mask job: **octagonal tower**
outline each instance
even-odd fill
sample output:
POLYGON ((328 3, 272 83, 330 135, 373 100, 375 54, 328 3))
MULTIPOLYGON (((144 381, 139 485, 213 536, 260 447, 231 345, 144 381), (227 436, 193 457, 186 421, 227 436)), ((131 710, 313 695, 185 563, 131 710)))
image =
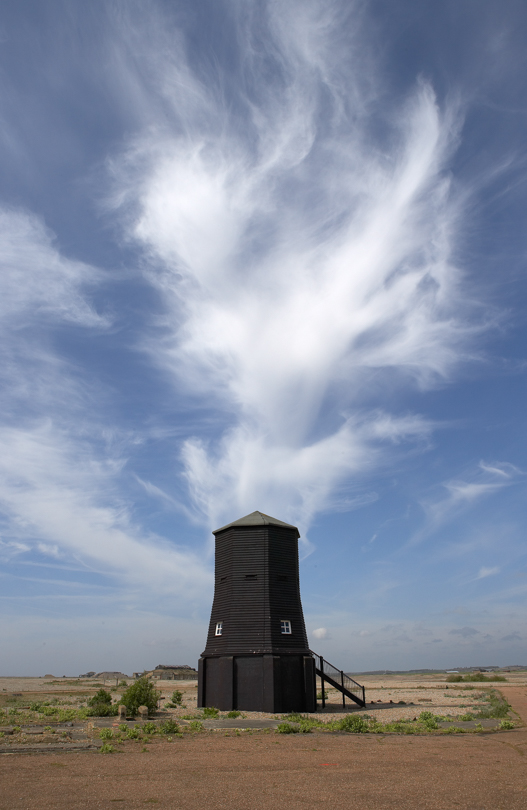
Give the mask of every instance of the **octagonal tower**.
POLYGON ((280 712, 316 711, 315 663, 308 644, 300 596, 298 550, 299 531, 296 527, 256 511, 213 532, 216 540, 215 589, 206 647, 199 662, 198 707, 213 706, 223 711, 237 710, 280 712))

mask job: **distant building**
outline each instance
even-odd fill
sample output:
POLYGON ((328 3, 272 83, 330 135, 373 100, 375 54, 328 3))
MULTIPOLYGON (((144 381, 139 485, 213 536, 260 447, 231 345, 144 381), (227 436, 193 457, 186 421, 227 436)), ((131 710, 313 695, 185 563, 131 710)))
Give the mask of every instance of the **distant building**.
POLYGON ((157 665, 154 670, 139 674, 140 673, 134 673, 134 677, 140 677, 143 675, 154 680, 193 680, 198 678, 198 671, 188 665, 157 665))

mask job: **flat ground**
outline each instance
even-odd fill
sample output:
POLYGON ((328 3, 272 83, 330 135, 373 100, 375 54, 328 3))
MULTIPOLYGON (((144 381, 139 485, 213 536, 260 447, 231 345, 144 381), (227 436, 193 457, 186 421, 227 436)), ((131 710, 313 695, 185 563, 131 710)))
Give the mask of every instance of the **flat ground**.
MULTIPOLYGON (((527 731, 523 725, 512 731, 442 736, 434 734, 420 736, 326 733, 279 735, 272 731, 243 732, 218 730, 174 737, 170 742, 157 737, 151 744, 130 740, 120 753, 105 755, 95 752, 27 753, 6 753, 0 756, 0 810, 29 808, 41 810, 156 806, 170 808, 234 808, 238 810, 329 807, 334 808, 437 810, 525 810, 527 806, 527 731)), ((409 703, 440 713, 440 701, 460 702, 446 693, 444 678, 390 676, 366 682, 368 701, 373 700, 377 689, 382 694, 382 712, 406 711, 409 703), (424 699, 406 700, 419 692, 424 699), (403 699, 405 704, 388 704, 403 699)), ((510 675, 508 684, 496 684, 510 702, 518 718, 527 723, 527 685, 524 675, 510 675)), ((17 690, 19 702, 24 702, 28 682, 4 682, 0 686, 7 702, 17 690)), ((473 690, 465 692, 454 687, 466 702, 462 711, 469 711, 473 690)), ((187 710, 191 710, 194 684, 185 684, 187 710)), ((48 691, 52 684, 33 683, 32 695, 48 691)), ((75 685, 60 683, 52 686, 63 693, 76 691, 75 685)), ((182 684, 167 684, 167 694, 182 684)), ((87 691, 86 685, 79 685, 79 691, 87 691)))

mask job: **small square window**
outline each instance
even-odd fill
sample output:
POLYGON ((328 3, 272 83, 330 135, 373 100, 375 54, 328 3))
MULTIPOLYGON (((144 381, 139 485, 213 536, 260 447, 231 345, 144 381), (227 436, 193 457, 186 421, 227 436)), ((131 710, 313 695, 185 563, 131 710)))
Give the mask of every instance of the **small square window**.
POLYGON ((290 620, 281 620, 280 624, 281 628, 281 633, 284 634, 291 634, 291 624, 290 620))
POLYGON ((223 622, 218 622, 217 624, 216 622, 215 635, 216 636, 221 636, 223 631, 223 622))

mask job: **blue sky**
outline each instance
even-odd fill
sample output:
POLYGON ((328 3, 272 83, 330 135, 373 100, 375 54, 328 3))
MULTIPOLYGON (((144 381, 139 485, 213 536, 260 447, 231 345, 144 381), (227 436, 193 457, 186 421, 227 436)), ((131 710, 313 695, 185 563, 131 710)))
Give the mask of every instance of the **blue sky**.
POLYGON ((518 0, 395 0, 258 0, 36 2, 7 0, 0 11, 0 238, 2 341, 0 435, 1 674, 75 674, 91 669, 139 670, 161 663, 195 663, 203 647, 212 599, 213 549, 211 530, 256 509, 299 526, 301 534, 301 589, 310 644, 332 662, 349 670, 525 663, 527 568, 525 535, 526 441, 526 65, 527 7, 518 0))

